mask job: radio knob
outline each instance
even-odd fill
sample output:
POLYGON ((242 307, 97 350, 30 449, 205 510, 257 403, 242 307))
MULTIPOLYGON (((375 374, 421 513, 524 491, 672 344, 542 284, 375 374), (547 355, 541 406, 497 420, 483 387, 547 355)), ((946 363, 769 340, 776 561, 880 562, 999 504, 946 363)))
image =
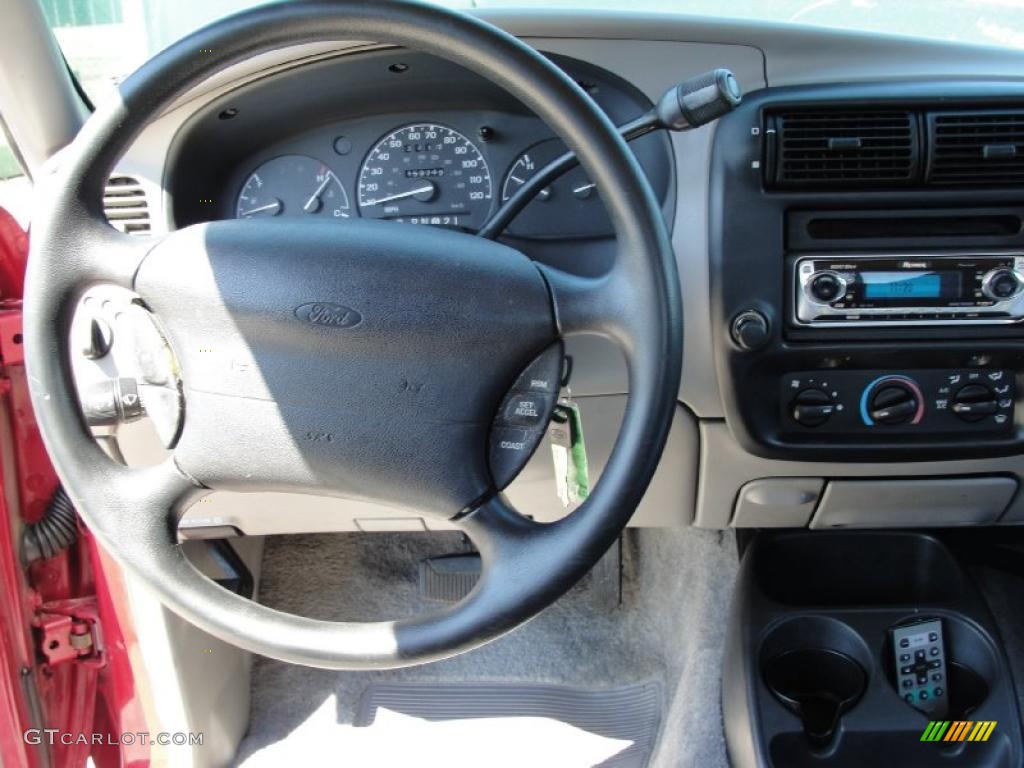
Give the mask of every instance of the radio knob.
POLYGON ((897 425, 908 422, 918 412, 919 404, 916 394, 907 386, 900 382, 889 382, 878 388, 872 395, 870 399, 870 417, 876 424, 897 425))
POLYGON ((812 299, 820 303, 827 304, 845 297, 847 286, 845 279, 835 272, 826 271, 814 274, 808 284, 808 290, 812 299))
POLYGON ((986 386, 978 384, 968 384, 956 392, 951 409, 958 417, 967 422, 976 422, 981 420, 986 416, 993 414, 997 411, 998 405, 996 395, 986 386))
POLYGON ((1011 298, 1019 293, 1024 286, 1018 274, 1010 269, 1003 268, 992 270, 985 275, 982 282, 982 292, 987 298, 997 301, 1001 301, 1011 298))

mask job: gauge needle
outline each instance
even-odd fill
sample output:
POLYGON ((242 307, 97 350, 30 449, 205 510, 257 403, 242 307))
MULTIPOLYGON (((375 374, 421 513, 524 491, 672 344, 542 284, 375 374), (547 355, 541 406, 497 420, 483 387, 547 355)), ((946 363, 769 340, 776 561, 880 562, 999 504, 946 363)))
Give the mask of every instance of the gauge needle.
POLYGON ((423 194, 434 191, 435 187, 431 182, 427 184, 404 192, 398 193, 374 200, 363 203, 363 206, 370 206, 414 196, 419 194, 423 194))
POLYGON ((320 196, 329 183, 332 177, 331 173, 327 173, 319 186, 307 201, 302 209, 308 213, 312 213, 316 208, 320 196))
POLYGON ((588 193, 596 187, 596 183, 593 182, 577 187, 573 189, 573 193, 577 196, 582 197, 587 196, 588 193))
POLYGON ((239 213, 240 217, 248 217, 266 211, 277 211, 281 208, 281 203, 278 199, 273 202, 239 213))

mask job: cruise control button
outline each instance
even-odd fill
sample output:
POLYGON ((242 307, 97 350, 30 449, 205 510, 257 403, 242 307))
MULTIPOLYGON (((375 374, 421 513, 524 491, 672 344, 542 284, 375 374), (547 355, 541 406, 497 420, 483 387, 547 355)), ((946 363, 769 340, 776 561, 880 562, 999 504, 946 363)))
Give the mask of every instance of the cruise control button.
POLYGON ((507 427, 497 427, 492 430, 490 444, 490 468, 497 489, 502 489, 509 484, 522 469, 530 457, 543 434, 543 430, 531 430, 507 427))
POLYGON ((552 397, 537 393, 528 394, 513 394, 507 399, 502 417, 506 424, 530 427, 543 427, 549 419, 549 413, 554 404, 552 397))
POLYGON ((558 343, 548 348, 534 359, 520 375, 511 390, 518 392, 534 392, 552 395, 557 395, 560 389, 563 363, 562 345, 558 343))

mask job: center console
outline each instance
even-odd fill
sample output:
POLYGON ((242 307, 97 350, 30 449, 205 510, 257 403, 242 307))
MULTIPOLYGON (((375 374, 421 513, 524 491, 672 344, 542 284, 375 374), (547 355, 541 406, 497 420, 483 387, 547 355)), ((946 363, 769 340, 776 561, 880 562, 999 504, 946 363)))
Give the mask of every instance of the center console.
POLYGON ((887 462, 1006 456, 1024 452, 1024 419, 1017 404, 1024 364, 1024 148, 1024 86, 1018 83, 833 84, 751 93, 740 108, 720 121, 714 144, 711 179, 711 282, 717 371, 730 430, 746 451, 764 458, 800 461, 887 462))
POLYGON ((913 533, 852 532, 830 533, 792 532, 759 537, 745 555, 730 617, 723 681, 724 723, 731 762, 736 768, 881 765, 1013 768, 1022 764, 1021 721, 1011 676, 994 623, 984 601, 949 550, 936 538, 913 533))

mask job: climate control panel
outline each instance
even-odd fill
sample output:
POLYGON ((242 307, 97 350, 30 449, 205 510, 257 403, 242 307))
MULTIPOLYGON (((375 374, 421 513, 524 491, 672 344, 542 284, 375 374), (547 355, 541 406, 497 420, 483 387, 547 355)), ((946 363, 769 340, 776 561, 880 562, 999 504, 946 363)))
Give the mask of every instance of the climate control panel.
POLYGON ((886 434, 1006 434, 1013 428, 1015 395, 1013 372, 999 369, 967 369, 963 370, 920 370, 897 372, 835 370, 791 373, 782 378, 779 399, 783 429, 788 433, 856 434, 880 436, 886 434))

